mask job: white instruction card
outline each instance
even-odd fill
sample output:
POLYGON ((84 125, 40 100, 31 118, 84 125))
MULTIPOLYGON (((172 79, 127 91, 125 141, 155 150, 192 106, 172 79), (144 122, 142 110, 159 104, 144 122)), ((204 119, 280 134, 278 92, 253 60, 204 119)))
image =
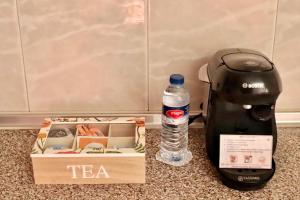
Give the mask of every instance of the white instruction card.
POLYGON ((219 168, 239 168, 262 169, 272 169, 272 156, 273 136, 269 135, 234 135, 220 134, 220 153, 219 168))

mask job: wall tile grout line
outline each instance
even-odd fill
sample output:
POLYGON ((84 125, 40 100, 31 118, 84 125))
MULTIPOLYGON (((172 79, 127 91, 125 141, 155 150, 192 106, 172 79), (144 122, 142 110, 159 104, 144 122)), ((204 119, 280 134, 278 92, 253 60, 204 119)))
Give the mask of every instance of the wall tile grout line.
POLYGON ((25 83, 26 93, 27 101, 28 111, 31 112, 29 100, 28 88, 27 79, 25 63, 24 52, 23 47, 23 43, 21 31, 20 18, 19 9, 19 5, 18 0, 15 0, 16 4, 15 3, 16 7, 17 19, 19 35, 20 43, 22 62, 23 69, 24 73, 24 77, 25 83))
POLYGON ((145 8, 146 14, 146 21, 145 25, 146 33, 146 59, 147 77, 147 110, 149 113, 150 109, 150 79, 149 75, 150 77, 149 71, 150 73, 149 58, 149 30, 150 12, 150 0, 145 0, 146 2, 146 10, 145 8))
POLYGON ((276 39, 277 23, 278 17, 279 5, 279 1, 281 0, 277 0, 276 9, 276 13, 274 25, 274 32, 272 46, 272 53, 271 57, 272 61, 274 61, 274 57, 275 45, 276 39))

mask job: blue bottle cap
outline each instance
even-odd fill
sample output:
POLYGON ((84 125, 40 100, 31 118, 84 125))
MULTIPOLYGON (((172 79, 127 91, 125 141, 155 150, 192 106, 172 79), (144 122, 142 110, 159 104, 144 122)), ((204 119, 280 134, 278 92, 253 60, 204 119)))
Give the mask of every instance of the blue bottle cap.
POLYGON ((170 77, 170 82, 171 84, 180 85, 184 84, 184 76, 180 74, 172 74, 170 77))

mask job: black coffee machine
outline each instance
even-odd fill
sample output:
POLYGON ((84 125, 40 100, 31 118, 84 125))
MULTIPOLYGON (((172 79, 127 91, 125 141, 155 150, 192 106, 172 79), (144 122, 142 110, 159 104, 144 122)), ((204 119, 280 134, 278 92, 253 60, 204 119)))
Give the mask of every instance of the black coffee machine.
MULTIPOLYGON (((282 90, 280 77, 273 63, 265 56, 259 52, 252 50, 235 48, 233 49, 224 49, 217 52, 210 60, 208 64, 200 68, 199 75, 200 80, 209 83, 206 91, 207 95, 201 106, 205 123, 206 139, 206 147, 209 158, 217 168, 221 176, 222 182, 229 187, 240 190, 251 190, 263 187, 267 181, 271 179, 275 171, 275 163, 272 157, 276 147, 277 137, 277 131, 275 117, 275 106, 276 100, 282 90), (233 168, 220 167, 220 140, 221 136, 238 135, 241 137, 246 136, 272 136, 269 164, 270 168, 266 169, 237 166, 233 168)), ((236 163, 237 156, 228 159, 228 162, 236 163)), ((228 148, 233 148, 230 143, 228 148)), ((261 162, 265 162, 262 157, 261 162)))

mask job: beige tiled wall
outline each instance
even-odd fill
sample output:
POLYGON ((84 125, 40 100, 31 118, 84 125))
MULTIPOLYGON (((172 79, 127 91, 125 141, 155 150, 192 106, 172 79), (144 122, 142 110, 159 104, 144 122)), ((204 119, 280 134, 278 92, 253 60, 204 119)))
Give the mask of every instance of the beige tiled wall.
POLYGON ((274 56, 273 58, 279 70, 281 77, 283 81, 283 92, 279 99, 278 104, 278 110, 285 111, 300 111, 300 68, 299 64, 300 60, 300 0, 280 0, 277 18, 276 34, 275 41, 274 56))
POLYGON ((219 49, 231 47, 240 47, 256 49, 261 51, 269 56, 272 56, 272 47, 274 34, 277 0, 249 0, 245 1, 235 0, 220 0, 216 1, 206 0, 191 0, 187 1, 177 0, 151 0, 150 9, 149 40, 149 72, 150 88, 149 93, 151 110, 159 110, 161 106, 159 99, 162 91, 168 83, 168 76, 172 73, 181 73, 185 75, 186 79, 186 85, 191 94, 191 105, 193 110, 199 109, 199 102, 202 94, 201 83, 198 79, 198 71, 200 66, 204 64, 209 56, 219 49))
POLYGON ((300 17, 299 13, 300 1, 294 0, 275 0, 191 0, 187 1, 177 0, 48 0, 2 0, 0 4, 0 78, 0 113, 40 113, 133 112, 159 112, 161 105, 161 95, 168 83, 168 78, 171 73, 183 73, 186 78, 186 85, 191 94, 192 110, 198 110, 202 88, 197 75, 199 67, 218 49, 230 47, 241 47, 259 50, 274 60, 282 76, 284 92, 280 97, 277 107, 279 111, 300 111, 299 94, 297 87, 300 83, 300 72, 297 68, 297 62, 300 58, 297 51, 300 41, 300 17))
POLYGON ((28 106, 26 94, 26 88, 24 70, 22 63, 21 47, 20 42, 20 38, 18 24, 18 18, 17 14, 16 1, 10 0, 1 0, 0 3, 0 92, 0 112, 21 112, 28 111, 28 106))
POLYGON ((147 72, 145 63, 146 49, 146 41, 144 23, 144 0, 74 0, 70 1, 64 0, 19 0, 19 10, 24 56, 26 70, 30 110, 34 112, 82 112, 119 111, 147 111, 147 72))

